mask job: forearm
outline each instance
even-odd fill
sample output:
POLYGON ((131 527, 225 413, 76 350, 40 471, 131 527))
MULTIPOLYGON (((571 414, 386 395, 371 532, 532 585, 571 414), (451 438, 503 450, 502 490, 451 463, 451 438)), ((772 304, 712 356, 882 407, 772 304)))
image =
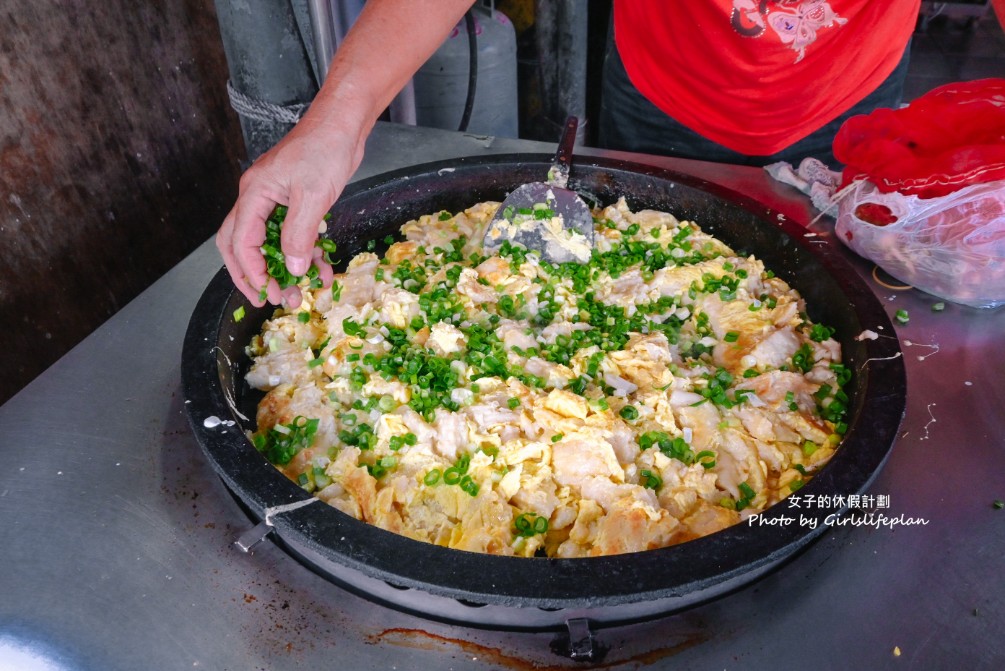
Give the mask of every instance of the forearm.
POLYGON ((341 132, 354 131, 362 144, 377 118, 418 69, 441 44, 472 3, 472 0, 369 0, 356 22, 337 51, 324 84, 301 123, 325 133, 325 127, 337 128, 341 132))

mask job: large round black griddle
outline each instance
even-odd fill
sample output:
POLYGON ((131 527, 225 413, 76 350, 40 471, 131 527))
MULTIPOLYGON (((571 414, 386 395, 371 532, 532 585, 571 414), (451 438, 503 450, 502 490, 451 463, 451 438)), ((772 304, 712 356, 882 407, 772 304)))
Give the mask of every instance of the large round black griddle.
MULTIPOLYGON (((254 428, 255 407, 261 395, 243 383, 249 361, 243 350, 274 308, 251 309, 222 269, 207 287, 193 314, 185 340, 182 365, 184 394, 191 425, 205 454, 226 485, 257 521, 267 518, 276 540, 291 554, 342 586, 387 604, 435 618, 492 627, 527 628, 561 627, 567 620, 584 616, 599 624, 636 620, 685 608, 740 587, 774 568, 826 531, 828 515, 843 513, 844 497, 864 492, 886 460, 905 410, 905 374, 897 338, 856 339, 866 329, 893 336, 894 330, 881 304, 842 256, 845 252, 830 237, 807 237, 806 229, 742 195, 692 177, 636 163, 577 156, 571 186, 608 204, 623 195, 633 209, 656 208, 695 222, 742 253, 754 254, 804 296, 812 320, 834 327, 847 364, 855 373, 847 389, 850 398, 849 429, 835 457, 798 493, 831 503, 801 508, 798 513, 818 520, 814 528, 797 524, 754 526, 743 524, 669 548, 609 557, 570 559, 499 557, 453 550, 414 541, 360 522, 315 499, 284 477, 256 451, 244 432, 254 428), (244 304, 247 315, 235 324, 233 311, 244 304)), ((502 200, 512 188, 546 175, 551 156, 522 154, 460 159, 417 166, 352 183, 336 203, 326 235, 337 242, 343 264, 371 241, 398 234, 401 223, 438 210, 456 211, 485 200, 502 200)), ((764 512, 766 522, 794 512, 785 501, 764 512)))

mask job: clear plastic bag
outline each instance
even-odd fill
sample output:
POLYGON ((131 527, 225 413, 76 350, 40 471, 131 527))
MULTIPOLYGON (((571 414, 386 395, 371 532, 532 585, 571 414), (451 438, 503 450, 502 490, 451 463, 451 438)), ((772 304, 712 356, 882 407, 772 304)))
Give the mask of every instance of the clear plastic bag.
POLYGON ((882 109, 846 120, 834 139, 834 154, 845 166, 842 183, 847 185, 836 197, 840 204, 836 231, 841 240, 896 278, 947 300, 976 307, 994 307, 1005 304, 1005 79, 993 78, 942 85, 897 110, 882 109))
POLYGON ((922 290, 950 301, 974 307, 989 308, 1005 304, 1005 180, 970 185, 945 196, 924 199, 895 192, 883 193, 869 181, 858 181, 840 200, 836 231, 839 238, 860 255, 871 260, 893 277, 922 290))

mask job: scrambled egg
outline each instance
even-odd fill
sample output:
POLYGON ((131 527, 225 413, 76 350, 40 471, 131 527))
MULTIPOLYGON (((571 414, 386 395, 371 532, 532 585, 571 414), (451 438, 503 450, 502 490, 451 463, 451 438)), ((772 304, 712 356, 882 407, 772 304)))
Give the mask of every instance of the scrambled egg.
POLYGON ((828 461, 844 431, 846 369, 829 328, 808 322, 801 297, 754 258, 741 256, 691 223, 657 211, 631 212, 623 200, 596 213, 596 242, 589 262, 553 265, 508 242, 487 258, 479 242, 499 203, 480 203, 458 214, 435 213, 405 224, 383 258, 366 252, 353 259, 331 288, 303 288, 304 302, 297 310, 279 309, 250 344, 249 384, 266 392, 258 410, 254 444, 288 477, 344 513, 410 538, 463 550, 518 556, 582 557, 641 551, 679 543, 723 529, 785 498, 828 461))

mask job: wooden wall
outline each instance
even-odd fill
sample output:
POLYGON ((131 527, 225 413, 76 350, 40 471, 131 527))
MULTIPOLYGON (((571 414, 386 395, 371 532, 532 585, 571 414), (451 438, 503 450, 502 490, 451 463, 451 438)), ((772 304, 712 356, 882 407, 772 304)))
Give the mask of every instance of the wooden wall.
POLYGON ((234 198, 244 151, 238 120, 226 98, 227 68, 212 0, 143 1, 123 0, 0 0, 0 221, 0 402, 6 400, 216 231, 234 198))

